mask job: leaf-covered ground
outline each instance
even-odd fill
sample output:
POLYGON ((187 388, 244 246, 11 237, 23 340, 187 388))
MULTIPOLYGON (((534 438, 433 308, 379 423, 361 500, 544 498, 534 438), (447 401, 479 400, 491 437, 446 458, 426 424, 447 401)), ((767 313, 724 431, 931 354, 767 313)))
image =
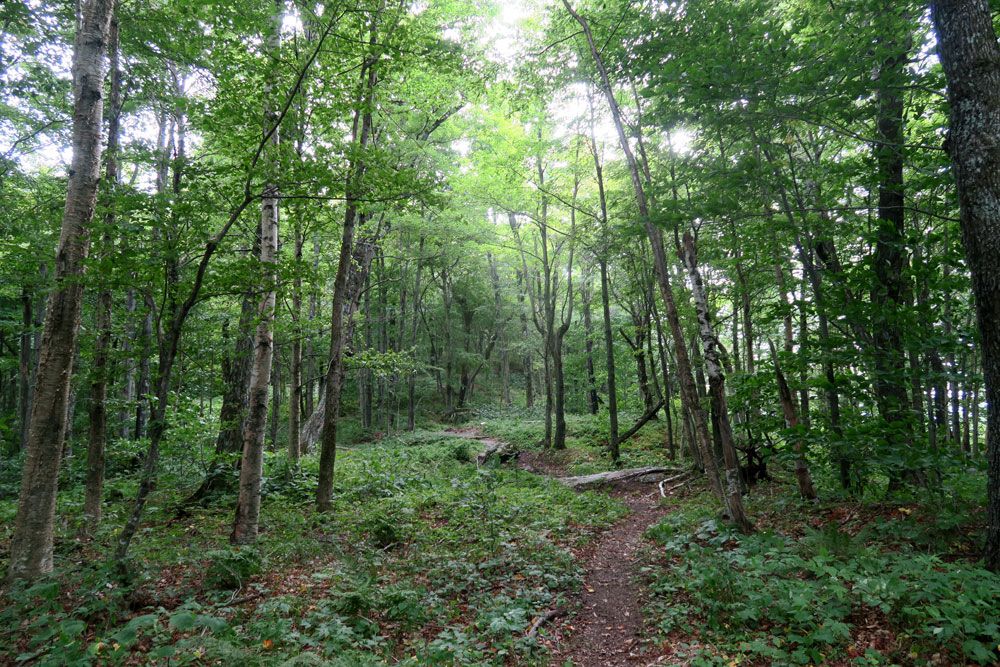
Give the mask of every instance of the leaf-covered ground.
MULTIPOLYGON (((747 502, 760 533, 740 539, 718 520, 714 502, 697 481, 661 495, 655 483, 575 493, 552 479, 553 475, 592 473, 611 467, 598 445, 602 430, 588 417, 572 418, 570 448, 564 452, 529 450, 515 463, 476 465, 477 439, 430 429, 344 448, 339 452, 335 510, 322 516, 311 509, 316 463, 309 457, 294 475, 277 454, 269 460, 261 538, 256 548, 233 548, 227 544, 232 501, 224 495, 182 510, 179 503, 199 481, 190 468, 168 471, 136 546, 127 580, 105 564, 132 482, 128 471, 112 475, 106 527, 94 540, 79 540, 70 522, 59 524, 57 576, 8 593, 0 614, 0 664, 77 665, 427 665, 892 665, 994 664, 1000 639, 1000 579, 975 567, 983 516, 975 504, 976 479, 946 479, 946 494, 875 503, 835 498, 817 505, 798 501, 789 475, 772 466, 775 479, 752 489, 747 502), (538 625, 540 615, 565 611, 538 625)), ((475 423, 476 432, 527 447, 537 442, 543 423, 531 419, 497 418, 475 423)), ((627 467, 663 462, 661 425, 650 424, 628 448, 627 467)), ((62 516, 72 516, 78 493, 70 478, 60 499, 62 516)), ((3 514, 13 511, 10 498, 0 504, 3 514)))

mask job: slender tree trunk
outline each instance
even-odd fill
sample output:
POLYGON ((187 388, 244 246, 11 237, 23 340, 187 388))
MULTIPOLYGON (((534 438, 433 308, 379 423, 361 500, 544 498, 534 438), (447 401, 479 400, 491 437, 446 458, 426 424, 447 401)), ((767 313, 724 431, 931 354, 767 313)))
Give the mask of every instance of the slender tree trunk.
POLYGON ((22 289, 21 301, 22 305, 22 331, 19 338, 19 361, 18 422, 20 430, 17 445, 19 449, 23 449, 27 444, 33 393, 32 381, 33 371, 33 338, 32 334, 33 320, 33 302, 29 289, 25 285, 22 289))
MULTIPOLYGON (((773 344, 769 342, 778 385, 779 395, 785 421, 785 427, 790 430, 795 429, 799 424, 792 395, 779 364, 777 354, 773 344)), ((797 437, 792 447, 796 455, 794 465, 799 491, 803 498, 813 501, 817 496, 811 477, 805 455, 805 443, 797 437)))
MULTIPOLYGON (((903 123, 904 105, 900 83, 904 78, 908 49, 892 41, 890 36, 886 47, 891 53, 879 64, 876 96, 878 107, 874 151, 879 175, 877 237, 873 259, 875 274, 871 292, 873 320, 871 324, 873 354, 875 358, 875 393, 880 414, 887 424, 886 438, 892 448, 905 456, 912 443, 912 426, 905 383, 905 356, 899 316, 905 306, 906 279, 904 275, 907 265, 904 243, 903 123)), ((902 485, 902 469, 889 468, 890 490, 902 485)), ((890 9, 886 18, 899 20, 890 9)))
MULTIPOLYGON (((417 326, 419 320, 422 294, 420 287, 423 265, 423 251, 425 240, 421 235, 418 247, 418 253, 413 302, 413 315, 410 328, 410 344, 413 363, 416 367, 417 355, 417 326)), ((415 430, 415 414, 416 410, 415 387, 415 372, 410 372, 407 379, 408 405, 408 429, 411 431, 415 430)))
POLYGON ((646 197, 637 165, 624 129, 619 106, 614 96, 603 60, 594 41, 587 22, 573 10, 568 0, 563 0, 563 4, 583 30, 600 75, 604 94, 610 108, 622 151, 625 155, 640 215, 652 248, 655 272, 664 306, 664 314, 669 323, 677 357, 677 366, 682 392, 682 399, 693 416, 695 424, 695 433, 703 454, 705 468, 714 492, 726 505, 726 509, 730 516, 739 521, 739 519, 729 507, 714 458, 711 454, 707 419, 697 400, 697 393, 679 317, 669 281, 669 274, 661 231, 650 219, 646 197))
MULTIPOLYGON (((347 291, 356 225, 360 216, 358 205, 360 182, 366 167, 358 158, 349 165, 347 182, 345 187, 346 199, 345 217, 334 287, 330 332, 330 348, 325 386, 325 400, 322 439, 316 499, 317 509, 323 512, 331 511, 341 393, 344 373, 343 364, 344 334, 345 323, 344 312, 349 303, 347 291)), ((372 129, 377 56, 366 56, 362 67, 358 99, 358 107, 355 111, 352 132, 355 147, 362 149, 368 145, 372 129)), ((375 48, 377 16, 372 18, 369 34, 369 45, 375 48)))
POLYGON ((270 376, 270 386, 271 398, 269 410, 268 424, 270 451, 277 451, 281 408, 281 401, 284 391, 284 384, 281 369, 281 351, 279 345, 273 342, 272 362, 270 376))
MULTIPOLYGON (((231 352, 225 355, 222 361, 222 372, 224 388, 222 404, 220 411, 220 425, 215 444, 215 452, 218 454, 239 452, 242 448, 249 400, 249 389, 253 358, 253 343, 252 328, 255 317, 252 293, 248 291, 243 295, 239 320, 237 324, 236 339, 231 352)), ((258 233, 254 242, 255 249, 259 256, 260 238, 258 233)), ((224 322, 224 340, 228 341, 227 326, 224 322)))
POLYGON ((302 290, 301 267, 303 252, 303 235, 301 218, 297 218, 294 231, 294 259, 296 272, 292 290, 292 340, 290 366, 289 391, 288 450, 289 463, 294 467, 298 467, 300 455, 299 436, 302 396, 302 346, 303 328, 301 323, 302 313, 302 290))
POLYGON ((980 389, 978 381, 974 386, 973 390, 972 405, 972 449, 973 457, 978 459, 980 455, 980 440, 979 433, 980 417, 979 413, 980 407, 980 389))
MULTIPOLYGON (((112 295, 106 279, 102 279, 104 284, 98 296, 98 305, 95 347, 91 371, 92 377, 90 392, 87 471, 85 490, 83 535, 92 535, 101 523, 105 467, 105 449, 107 433, 107 409, 108 361, 111 339, 112 295)), ((114 190, 118 182, 118 169, 117 156, 119 145, 122 79, 118 56, 118 21, 115 15, 110 24, 108 42, 111 78, 109 105, 109 122, 106 164, 106 187, 111 188, 102 241, 104 254, 110 253, 114 242, 112 232, 115 226, 114 190)))
POLYGON ((1000 123, 1000 52, 988 2, 984 0, 933 0, 931 4, 933 21, 937 32, 938 52, 948 84, 950 124, 946 147, 952 160, 958 192, 963 243, 971 271, 980 338, 980 350, 987 395, 988 493, 988 515, 985 566, 994 573, 1000 571, 1000 279, 996 268, 1000 266, 1000 123))
POLYGON ((616 464, 620 459, 620 450, 618 436, 618 419, 616 373, 614 354, 614 344, 610 311, 609 278, 606 254, 602 253, 599 258, 601 277, 601 290, 606 358, 606 365, 608 392, 609 429, 609 449, 612 459, 616 464))
MULTIPOLYGON (((315 408, 314 400, 318 399, 319 387, 320 383, 319 378, 320 374, 317 370, 313 346, 314 324, 317 320, 319 309, 319 296, 318 291, 315 287, 310 290, 309 305, 309 324, 306 336, 305 363, 306 374, 305 387, 305 414, 311 417, 315 408)), ((319 265, 320 247, 318 239, 313 238, 313 271, 314 275, 318 274, 319 265)), ((300 443, 300 449, 302 454, 307 453, 311 445, 307 443, 300 443)))
POLYGON ((146 437, 149 417, 149 401, 148 396, 151 390, 151 368, 150 359, 152 352, 152 343, 154 335, 153 326, 153 315, 151 303, 144 303, 145 310, 140 335, 138 376, 136 386, 136 394, 135 417, 132 435, 135 441, 146 437))
MULTIPOLYGON (((360 368, 357 375, 359 395, 359 406, 361 426, 364 430, 372 427, 372 415, 373 399, 372 374, 367 368, 360 368)), ((365 349, 373 350, 371 302, 371 278, 369 278, 369 288, 364 290, 363 304, 364 318, 364 341, 365 349)))
POLYGON ((593 160, 599 195, 601 229, 604 243, 604 247, 597 255, 600 271, 601 295, 608 395, 609 431, 608 449, 613 462, 617 464, 620 459, 620 448, 618 434, 617 390, 613 340, 613 327, 610 314, 610 290, 608 268, 608 221, 607 202, 603 176, 603 166, 597 149, 593 101, 588 87, 589 129, 590 149, 593 160))
MULTIPOLYGON (((728 414, 725 380, 719 357, 717 340, 712 329, 707 299, 700 274, 697 265, 695 245, 691 234, 685 232, 682 243, 682 256, 688 271, 704 352, 705 365, 709 378, 710 391, 716 411, 725 467, 727 497, 729 510, 740 531, 747 535, 755 530, 746 515, 743 505, 738 456, 728 414)), ((751 363, 752 355, 748 355, 747 363, 751 363)))
POLYGON ((136 399, 136 362, 133 347, 136 343, 137 331, 135 324, 136 303, 135 288, 129 287, 126 292, 125 299, 125 334, 121 341, 121 353, 124 358, 124 369, 120 387, 120 406, 117 417, 117 430, 119 438, 124 439, 129 436, 129 407, 136 399))
POLYGON ((60 237, 56 251, 55 284, 48 301, 21 483, 8 563, 8 580, 34 579, 53 570, 53 535, 57 486, 62 446, 67 427, 67 412, 71 377, 82 303, 82 277, 85 272, 90 238, 88 231, 93 219, 100 169, 104 74, 104 61, 114 4, 113 0, 82 0, 81 6, 82 19, 75 37, 72 69, 74 97, 72 159, 60 237))
MULTIPOLYGON (((525 406, 527 410, 532 410, 534 406, 533 362, 533 358, 530 349, 526 349, 522 362, 525 385, 525 406)), ((518 297, 520 308, 520 312, 519 316, 521 324, 522 340, 527 342, 528 334, 527 317, 523 309, 523 304, 526 290, 530 289, 527 279, 527 275, 522 274, 525 285, 525 290, 520 292, 518 297)))
POLYGON ((595 416, 599 409, 599 401, 596 384, 593 350, 593 333, 591 315, 592 288, 589 281, 581 288, 581 299, 583 308, 585 337, 586 368, 587 376, 587 400, 589 413, 595 416))
MULTIPOLYGON (((249 401, 241 462, 238 500, 230 542, 236 545, 253 544, 258 534, 264 447, 268 413, 268 399, 274 349, 273 324, 276 300, 278 233, 278 191, 275 185, 266 185, 262 201, 260 262, 264 271, 263 280, 265 284, 257 315, 258 322, 254 339, 254 357, 249 386, 249 401)), ((271 52, 277 51, 276 42, 282 14, 280 10, 275 13, 271 52)), ((273 113, 268 112, 267 127, 274 123, 273 113)), ((265 160, 275 160, 265 154, 265 160)))

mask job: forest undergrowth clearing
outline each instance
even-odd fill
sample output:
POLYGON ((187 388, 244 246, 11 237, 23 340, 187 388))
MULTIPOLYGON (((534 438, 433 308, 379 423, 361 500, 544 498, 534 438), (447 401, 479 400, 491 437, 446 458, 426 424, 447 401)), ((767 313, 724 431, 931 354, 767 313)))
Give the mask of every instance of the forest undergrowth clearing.
MULTIPOLYGON (((593 435, 580 428, 564 453, 527 448, 512 464, 476 466, 477 433, 418 431, 340 450, 335 512, 320 516, 310 509, 316 461, 305 459, 301 471, 290 474, 277 456, 269 459, 263 531, 257 548, 230 548, 224 497, 179 518, 175 509, 188 488, 168 476, 134 556, 131 583, 120 582, 106 567, 114 523, 92 541, 73 541, 74 526, 64 524, 59 556, 61 576, 14 594, 0 616, 0 641, 17 649, 0 657, 0 665, 178 664, 303 665, 427 664, 482 665, 762 665, 769 664, 890 665, 993 664, 995 655, 998 581, 973 565, 983 515, 959 497, 874 503, 834 498, 819 504, 799 502, 785 473, 753 488, 746 498, 760 533, 739 539, 719 522, 704 483, 697 481, 660 498, 656 484, 634 484, 578 493, 548 478, 611 468, 593 435), (556 609, 578 612, 543 624, 532 638, 526 636, 538 617, 556 609)), ((629 466, 662 462, 656 424, 629 452, 629 466)), ((480 430, 499 440, 508 425, 489 422, 480 430)), ((110 518, 122 511, 114 501, 108 507, 110 518)))

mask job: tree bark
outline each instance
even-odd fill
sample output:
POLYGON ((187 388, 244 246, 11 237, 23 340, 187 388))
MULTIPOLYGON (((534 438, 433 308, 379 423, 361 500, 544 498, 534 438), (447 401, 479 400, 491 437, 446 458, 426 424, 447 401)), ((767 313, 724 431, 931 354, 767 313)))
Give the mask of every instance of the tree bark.
POLYGON ((302 317, 302 289, 301 266, 303 255, 303 229, 301 217, 296 219, 294 234, 294 249, 295 275, 292 291, 292 341, 290 365, 289 392, 288 451, 289 463, 294 467, 298 467, 300 455, 299 433, 302 410, 302 345, 303 329, 301 321, 302 317))
MULTIPOLYGON (((235 545, 253 544, 256 540, 259 526, 260 499, 270 383, 274 348, 273 327, 276 299, 278 232, 278 190, 274 184, 265 186, 262 202, 260 262, 264 271, 263 279, 265 283, 257 315, 258 322, 254 339, 254 358, 249 387, 249 400, 241 462, 238 500, 230 542, 235 545)), ((276 41, 282 14, 280 10, 276 12, 274 32, 276 41)), ((268 113, 268 126, 274 123, 273 114, 268 113)), ((276 151, 277 133, 274 133, 275 146, 271 150, 276 151)), ((265 161, 276 159, 265 155, 265 161)))
MULTIPOLYGON (((91 371, 92 377, 90 394, 87 469, 85 490, 83 535, 92 535, 101 523, 107 429, 107 407, 108 361, 111 339, 112 294, 106 278, 101 279, 102 287, 98 297, 95 347, 91 371)), ((109 122, 105 179, 109 192, 108 210, 105 216, 102 243, 105 256, 110 253, 114 242, 112 232, 115 226, 114 190, 118 182, 118 157, 120 126, 122 77, 119 65, 118 44, 119 27, 117 17, 113 16, 109 29, 108 44, 111 78, 109 102, 109 122)))
POLYGON ((938 53, 946 76, 950 106, 949 129, 946 147, 952 160, 958 193, 963 243, 971 271, 980 339, 980 349, 987 396, 988 492, 988 515, 985 565, 992 572, 1000 572, 1000 273, 997 269, 1000 265, 1000 52, 988 2, 984 0, 936 0, 930 3, 938 40, 938 53))
POLYGON ((661 231, 651 222, 646 196, 637 164, 626 136, 619 106, 614 96, 609 77, 586 20, 575 12, 567 0, 562 0, 566 9, 580 25, 585 35, 600 76, 605 97, 610 108, 621 148, 625 155, 639 213, 652 248, 655 272, 664 306, 664 314, 669 323, 677 357, 678 374, 682 392, 682 400, 694 418, 695 435, 703 455, 705 470, 715 494, 725 504, 728 515, 734 516, 728 505, 716 464, 710 448, 708 424, 704 411, 698 403, 696 389, 680 321, 669 280, 669 274, 661 231))
MULTIPOLYGON (((875 276, 871 289, 872 319, 871 327, 875 374, 875 391, 879 412, 886 424, 886 439, 892 448, 904 456, 912 444, 912 425, 909 415, 909 403, 904 382, 906 357, 902 339, 899 316, 905 305, 905 272, 907 261, 904 246, 903 118, 904 110, 901 83, 905 76, 907 49, 896 42, 893 35, 883 35, 885 48, 892 52, 878 65, 876 97, 877 101, 876 140, 873 148, 879 173, 877 236, 873 260, 875 276)), ((902 469, 889 467, 889 489, 898 488, 902 483, 902 469)), ((890 10, 884 18, 899 20, 890 10)))
MULTIPOLYGON (((413 315, 410 328, 409 344, 411 348, 412 361, 415 368, 417 360, 416 342, 417 338, 417 328, 420 314, 421 300, 422 293, 420 287, 423 265, 423 251, 425 240, 421 235, 418 247, 418 254, 413 301, 413 315)), ((410 372, 407 379, 408 409, 407 417, 408 430, 415 431, 415 414, 416 410, 415 387, 415 372, 410 372)))
POLYGON ((85 273, 100 170, 104 74, 104 61, 114 4, 113 0, 84 0, 81 5, 82 18, 75 37, 72 69, 74 100, 72 138, 73 155, 61 230, 55 261, 55 286, 48 300, 21 485, 8 562, 8 580, 34 579, 53 570, 53 535, 57 486, 63 440, 67 426, 67 412, 74 355, 82 305, 82 277, 85 273))
POLYGON ((17 443, 18 449, 23 449, 27 444, 33 393, 33 337, 32 333, 34 316, 32 296, 28 287, 24 286, 21 293, 22 311, 22 329, 19 341, 19 377, 18 410, 19 437, 17 443))
POLYGON ((592 415, 596 415, 600 407, 596 384, 593 348, 593 331, 591 315, 592 287, 589 278, 587 283, 581 287, 581 300, 583 308, 584 320, 585 344, 587 383, 588 384, 586 393, 587 397, 588 410, 592 415))
MULTIPOLYGON (((341 392, 342 388, 345 310, 349 306, 348 284, 355 231, 360 215, 358 203, 362 178, 366 170, 362 157, 351 160, 345 187, 345 215, 337 271, 335 277, 330 332, 331 341, 327 368, 322 440, 316 498, 317 510, 325 512, 331 510, 341 392)), ((352 135, 356 149, 363 149, 368 145, 372 131, 374 93, 377 79, 375 67, 379 56, 365 56, 360 75, 359 93, 353 122, 352 135)), ((374 16, 369 31, 369 44, 374 50, 376 43, 378 17, 374 16)))
MULTIPOLYGON (((745 534, 750 534, 755 530, 746 515, 742 501, 742 486, 740 480, 738 455, 728 413, 724 373, 719 359, 718 344, 711 323, 707 298, 697 265, 696 250, 693 238, 690 233, 684 233, 681 249, 683 259, 688 271, 704 352, 705 364, 709 379, 710 390, 717 420, 725 467, 726 489, 729 510, 740 531, 745 534)), ((747 357, 749 364, 752 355, 747 357)))
POLYGON ((120 388, 120 406, 117 419, 118 437, 125 440, 129 434, 129 406, 136 400, 136 379, 135 375, 136 363, 133 346, 136 342, 137 334, 135 323, 136 302, 135 293, 135 288, 130 287, 126 290, 125 301, 125 335, 121 340, 121 352, 124 357, 125 366, 120 388))
MULTIPOLYGON (((794 429, 800 425, 795 409, 793 397, 780 366, 774 345, 769 341, 778 387, 778 391, 784 417, 786 429, 794 429)), ((805 455, 805 443, 796 436, 792 447, 796 455, 794 466, 799 491, 803 498, 810 500, 816 499, 817 495, 811 477, 805 455)))

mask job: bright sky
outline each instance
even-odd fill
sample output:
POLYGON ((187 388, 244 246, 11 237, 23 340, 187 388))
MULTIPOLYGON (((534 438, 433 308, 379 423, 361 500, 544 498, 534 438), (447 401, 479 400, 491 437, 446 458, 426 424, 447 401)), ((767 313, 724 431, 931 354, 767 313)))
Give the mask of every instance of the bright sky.
MULTIPOLYGON (((519 60, 530 43, 529 34, 539 27, 534 19, 543 13, 548 3, 543 0, 499 0, 498 13, 489 32, 488 54, 499 62, 514 63, 519 60)), ((564 96, 553 105, 554 120, 562 126, 556 136, 566 136, 574 131, 573 127, 587 108, 586 89, 583 83, 571 85, 564 96)), ((71 159, 71 149, 58 141, 51 141, 23 159, 24 166, 29 170, 66 168, 71 159)), ((156 141, 156 122, 151 113, 146 113, 139 117, 126 117, 123 133, 132 140, 140 139, 151 145, 156 141)), ((597 138, 609 148, 611 160, 616 158, 618 139, 603 100, 599 96, 596 101, 598 115, 597 138)), ((673 129, 672 144, 676 152, 685 153, 690 149, 692 134, 684 129, 673 129)), ((283 28, 290 32, 301 25, 298 19, 289 14, 283 28)), ((66 76, 68 77, 69 53, 66 53, 66 76)), ((467 140, 461 140, 460 150, 468 144, 467 140)), ((1 140, 0 149, 7 148, 1 140)))

